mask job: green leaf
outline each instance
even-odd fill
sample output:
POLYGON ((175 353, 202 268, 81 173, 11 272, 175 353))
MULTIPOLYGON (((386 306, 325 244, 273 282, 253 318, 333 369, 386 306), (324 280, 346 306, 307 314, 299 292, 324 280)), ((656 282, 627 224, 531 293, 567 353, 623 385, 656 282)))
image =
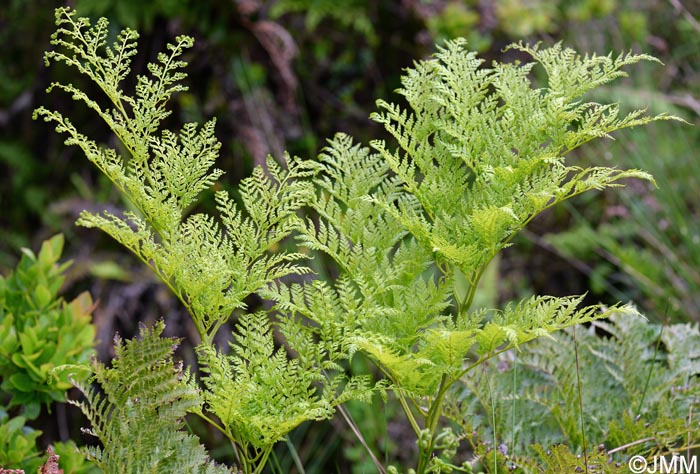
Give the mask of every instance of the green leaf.
POLYGON ((92 275, 100 279, 108 279, 125 282, 131 280, 131 276, 130 273, 117 263, 112 261, 102 261, 100 262, 93 262, 90 266, 89 270, 92 275))
POLYGON ((25 392, 30 392, 34 391, 37 387, 37 383, 30 377, 23 373, 16 373, 9 377, 9 381, 13 387, 20 391, 25 392))
POLYGON ((64 238, 62 234, 58 234, 43 243, 39 252, 38 259, 39 264, 44 268, 49 268, 58 261, 62 253, 64 242, 64 238))
POLYGON ((201 413, 201 401, 198 391, 193 386, 188 372, 184 372, 172 360, 179 341, 175 339, 161 337, 165 325, 161 321, 153 328, 142 327, 138 338, 125 341, 116 338, 115 357, 110 368, 97 361, 92 362, 93 375, 87 383, 75 383, 86 398, 85 402, 71 402, 81 409, 92 425, 90 432, 98 437, 103 447, 85 449, 84 454, 106 472, 124 472, 135 473, 159 471, 170 472, 210 472, 223 473, 229 471, 209 460, 203 447, 195 436, 184 431, 184 417, 188 412, 201 413))
POLYGON ((37 309, 42 309, 47 307, 51 302, 54 298, 50 291, 45 285, 40 285, 35 288, 34 294, 34 300, 36 304, 37 309))
POLYGON ((95 329, 91 322, 92 300, 85 292, 69 304, 57 296, 57 292, 63 281, 62 273, 68 264, 58 265, 64 239, 59 234, 42 244, 38 260, 25 254, 14 271, 6 277, 0 298, 0 347, 0 378, 3 382, 3 390, 10 395, 9 406, 22 406, 32 410, 32 417, 38 416, 42 403, 47 405, 65 398, 64 391, 71 387, 65 383, 56 385, 48 381, 48 375, 55 365, 76 364, 87 361, 93 353, 95 329))

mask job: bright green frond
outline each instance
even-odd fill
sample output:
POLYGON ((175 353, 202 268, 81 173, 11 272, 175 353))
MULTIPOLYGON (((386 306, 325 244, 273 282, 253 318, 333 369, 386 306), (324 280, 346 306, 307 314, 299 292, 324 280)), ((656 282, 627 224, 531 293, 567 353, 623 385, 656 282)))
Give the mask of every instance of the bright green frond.
POLYGON ((232 438, 243 446, 250 445, 260 450, 270 449, 273 444, 282 439, 295 427, 305 421, 329 418, 333 413, 333 403, 319 394, 314 385, 322 379, 320 369, 313 365, 314 360, 298 359, 289 359, 283 349, 275 349, 271 326, 265 313, 256 313, 243 316, 238 323, 230 355, 225 355, 205 346, 200 346, 198 350, 201 363, 206 374, 203 379, 206 390, 203 395, 207 405, 207 410, 216 415, 232 438))
POLYGON ((88 106, 109 126, 130 153, 128 158, 121 158, 115 150, 101 146, 82 134, 61 114, 41 108, 34 114, 56 123, 57 132, 68 134, 67 144, 79 146, 91 162, 111 180, 138 212, 124 215, 83 213, 77 224, 101 229, 130 250, 162 279, 190 311, 203 341, 210 342, 217 331, 250 294, 287 275, 308 273, 308 269, 295 263, 304 256, 294 252, 271 253, 280 241, 303 225, 296 212, 311 199, 313 192, 309 179, 316 171, 315 166, 286 156, 287 169, 268 158, 266 170, 260 167, 239 186, 244 209, 239 209, 227 194, 220 192, 216 195, 217 206, 222 215, 223 227, 211 216, 189 213, 201 193, 211 187, 224 172, 213 167, 221 146, 215 135, 215 120, 200 126, 191 122, 178 131, 161 130, 161 122, 170 114, 167 104, 172 95, 185 90, 182 54, 193 45, 192 37, 180 36, 148 66, 149 75, 138 75, 134 95, 124 91, 122 82, 130 72, 130 60, 136 52, 137 33, 129 30, 121 31, 114 46, 106 46, 108 22, 103 18, 93 25, 68 8, 58 8, 56 12, 58 30, 51 40, 58 49, 46 53, 46 62, 63 63, 87 76, 103 90, 112 107, 108 109, 71 85, 55 84, 49 89, 61 89, 88 106))

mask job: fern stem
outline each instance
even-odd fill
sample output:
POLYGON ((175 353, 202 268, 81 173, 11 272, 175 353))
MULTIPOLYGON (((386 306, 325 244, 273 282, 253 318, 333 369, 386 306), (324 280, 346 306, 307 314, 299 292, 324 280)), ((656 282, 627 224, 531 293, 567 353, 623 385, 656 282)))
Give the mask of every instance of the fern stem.
POLYGON ((656 438, 652 436, 652 437, 643 438, 609 450, 606 452, 609 456, 617 452, 623 451, 633 446, 645 443, 649 441, 656 441, 656 438))
MULTIPOLYGON (((213 346, 213 340, 216 335, 221 327, 227 322, 229 318, 223 318, 219 319, 207 330, 202 329, 200 333, 204 343, 210 346, 213 346), (201 332, 205 332, 203 337, 201 332)), ((199 324, 196 323, 198 331, 200 331, 199 324)), ((194 313, 190 312, 195 320, 196 319, 194 313)))
POLYGON ((202 327, 200 323, 200 319, 194 312, 191 306, 180 290, 161 271, 157 266, 151 264, 151 262, 146 260, 142 255, 134 249, 130 249, 134 255, 156 274, 158 277, 179 300, 191 316, 201 340, 201 343, 209 346, 213 346, 213 334, 210 336, 204 327, 202 327))
POLYGON ((474 299, 478 285, 478 283, 488 262, 479 269, 479 270, 474 272, 474 276, 468 280, 470 284, 470 289, 466 296, 466 301, 463 302, 461 309, 462 311, 466 312, 470 309, 474 299))
MULTIPOLYGON (((416 435, 419 436, 421 429, 416 420, 414 415, 400 389, 392 390, 396 395, 409 422, 416 435)), ((398 388, 399 385, 390 374, 390 373, 378 364, 376 365, 382 374, 398 388)), ((415 407, 422 415, 427 417, 427 413, 419 406, 414 402, 415 407)))
POLYGON ((514 457, 516 453, 515 450, 516 446, 515 427, 516 403, 517 372, 517 362, 514 358, 518 356, 514 354, 513 367, 513 385, 512 392, 513 394, 511 410, 511 453, 514 457))
POLYGON ((579 360, 578 345, 576 337, 576 326, 572 326, 573 335, 577 381, 578 399, 579 405, 580 421, 582 441, 583 455, 585 467, 585 472, 588 473, 588 457, 584 418, 582 395, 582 391, 579 360))
POLYGON ((441 380, 436 398, 431 405, 428 415, 427 426, 433 434, 436 431, 439 420, 442 414, 442 408, 446 391, 452 383, 452 381, 448 381, 446 374, 443 374, 441 380))
POLYGON ((510 344, 500 349, 479 358, 474 363, 463 369, 455 379, 456 380, 460 379, 467 373, 485 362, 490 359, 500 354, 509 350, 513 349, 513 346, 510 344))
POLYGON ((396 395, 408 420, 417 437, 419 435, 421 430, 405 398, 401 392, 400 394, 400 390, 395 390, 396 395))
POLYGON ((238 446, 232 442, 233 447, 237 457, 239 464, 242 469, 244 474, 252 474, 252 469, 251 467, 253 463, 249 460, 248 451, 248 443, 243 442, 238 446))
MULTIPOLYGON (((226 429, 220 425, 218 423, 201 412, 196 412, 195 414, 219 431, 228 439, 231 445, 238 464, 244 468, 244 473, 249 474, 250 472, 249 468, 250 464, 246 456, 241 456, 239 448, 239 443, 233 435, 226 429)), ((246 448, 242 448, 245 452, 246 448)))
POLYGON ((227 439, 231 440, 232 442, 234 441, 230 436, 228 432, 221 426, 213 420, 205 415, 206 414, 199 412, 194 413, 201 418, 209 424, 218 430, 227 437, 227 439))
POLYGON ((430 442, 426 449, 419 444, 420 454, 419 463, 416 472, 419 474, 423 474, 428 467, 434 447, 438 425, 440 419, 442 415, 444 399, 446 393, 448 389, 452 384, 454 380, 448 380, 447 375, 443 374, 439 385, 437 394, 430 406, 426 422, 426 427, 429 431, 430 438, 430 442))
POLYGON ((470 285, 470 288, 464 299, 459 306, 459 312, 467 312, 471 308, 478 286, 480 280, 489 265, 498 253, 499 252, 494 252, 485 263, 480 266, 479 269, 474 271, 472 278, 466 278, 470 285))
POLYGON ((272 451, 272 445, 265 447, 261 452, 257 454, 254 463, 258 465, 253 472, 253 474, 258 474, 262 473, 265 468, 267 464, 267 461, 272 451))
POLYGON ((491 380, 486 372, 486 365, 483 366, 484 372, 484 376, 487 380, 487 384, 491 406, 491 420, 493 432, 493 454, 494 470, 495 474, 498 474, 498 464, 497 453, 498 449, 497 432, 495 411, 496 409, 496 405, 491 385, 491 380))

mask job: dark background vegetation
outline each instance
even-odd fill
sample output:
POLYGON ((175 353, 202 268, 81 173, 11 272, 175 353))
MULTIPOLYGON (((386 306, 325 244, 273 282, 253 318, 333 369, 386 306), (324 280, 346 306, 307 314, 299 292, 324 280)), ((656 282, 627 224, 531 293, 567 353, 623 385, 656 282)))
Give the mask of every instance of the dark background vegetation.
MULTIPOLYGON (((70 0, 81 16, 107 17, 114 32, 129 26, 142 34, 133 72, 138 73, 178 34, 194 35, 197 45, 187 54, 190 91, 177 96, 170 125, 217 117, 217 135, 224 145, 218 166, 227 172, 217 187, 233 187, 269 154, 279 158, 284 152, 312 159, 336 131, 348 132, 364 143, 383 134, 368 118, 376 99, 400 100, 392 91, 398 87, 402 69, 429 55, 441 40, 463 35, 486 59, 507 59, 502 48, 514 41, 562 42, 580 51, 603 54, 630 50, 659 57, 665 66, 651 63, 635 67, 632 79, 619 81, 603 89, 595 99, 621 102, 627 108, 649 107, 651 113, 672 112, 692 124, 658 123, 640 130, 624 131, 612 139, 586 147, 573 159, 646 169, 655 175, 659 189, 637 182, 622 190, 588 195, 542 216, 505 252, 484 283, 481 304, 495 305, 533 292, 556 295, 587 293, 591 303, 634 300, 651 320, 700 321, 700 166, 698 158, 700 101, 700 3, 695 0, 346 0, 70 0)), ((101 358, 108 358, 114 331, 130 337, 140 321, 151 322, 167 314, 169 334, 186 335, 191 331, 177 302, 138 262, 99 233, 72 225, 80 210, 124 205, 111 187, 75 148, 67 148, 49 125, 31 120, 32 110, 41 104, 61 111, 99 142, 113 143, 109 130, 68 97, 44 92, 49 83, 60 79, 96 93, 83 79, 61 67, 45 69, 42 58, 53 28, 53 8, 64 3, 45 0, 5 0, 0 7, 0 272, 5 275, 18 260, 21 247, 37 248, 41 241, 58 232, 66 234, 67 257, 73 259, 65 290, 69 297, 87 288, 100 303, 95 312, 101 358)), ((363 460, 352 435, 336 420, 326 426, 300 429, 291 437, 309 473, 363 460)), ((386 428, 394 443, 401 444, 401 427, 379 423, 392 412, 373 413, 369 407, 355 407, 354 413, 371 433, 374 419, 379 443, 386 428)), ((62 408, 38 422, 48 438, 79 429, 80 421, 62 408)), ((284 452, 279 454, 282 473, 293 470, 284 452)), ((204 196, 201 207, 211 206, 211 196, 204 196)))

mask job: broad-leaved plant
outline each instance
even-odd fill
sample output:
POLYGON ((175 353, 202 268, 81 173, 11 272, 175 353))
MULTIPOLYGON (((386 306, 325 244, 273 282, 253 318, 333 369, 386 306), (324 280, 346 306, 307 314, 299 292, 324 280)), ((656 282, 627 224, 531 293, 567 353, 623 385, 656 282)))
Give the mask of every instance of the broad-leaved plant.
MULTIPOLYGON (((73 386, 67 375, 58 373, 54 370, 67 365, 78 366, 87 363, 94 354, 95 328, 91 321, 91 314, 94 307, 90 294, 85 291, 71 301, 66 301, 60 294, 65 272, 72 262, 60 262, 65 237, 59 234, 43 242, 38 253, 23 247, 23 255, 14 270, 5 276, 0 276, 0 473, 5 468, 34 473, 47 460, 36 444, 43 432, 30 425, 39 416, 43 405, 51 414, 55 403, 66 402, 66 392, 73 386)), ((53 449, 65 458, 62 464, 66 472, 87 473, 93 468, 76 450, 74 442, 57 442, 53 439, 53 449)))
POLYGON ((63 274, 70 262, 59 263, 63 247, 64 239, 62 235, 57 235, 42 243, 40 251, 36 254, 29 249, 23 249, 24 254, 14 271, 5 277, 0 277, 0 400, 6 394, 10 395, 9 407, 21 406, 25 418, 33 419, 38 416, 42 405, 49 406, 53 401, 65 402, 66 391, 72 386, 66 378, 57 378, 51 374, 53 368, 67 364, 86 364, 93 354, 95 329, 91 321, 91 313, 94 307, 90 294, 85 291, 69 303, 58 295, 64 280, 63 274))

